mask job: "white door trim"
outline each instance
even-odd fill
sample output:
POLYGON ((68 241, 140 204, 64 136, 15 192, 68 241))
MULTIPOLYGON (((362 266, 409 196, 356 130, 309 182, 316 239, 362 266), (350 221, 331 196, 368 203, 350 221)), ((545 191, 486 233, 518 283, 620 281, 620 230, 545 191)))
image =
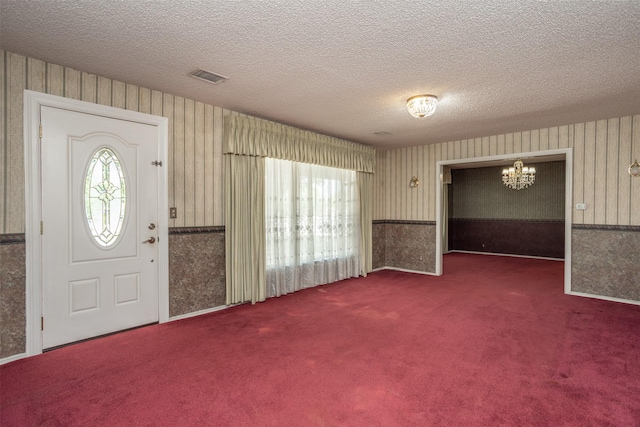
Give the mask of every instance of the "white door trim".
POLYGON ((168 123, 167 118, 90 103, 28 90, 24 90, 25 196, 26 288, 26 356, 41 354, 43 345, 41 328, 42 306, 42 250, 40 237, 41 203, 40 127, 41 106, 53 107, 111 118, 142 123, 158 127, 158 146, 163 167, 160 172, 162 178, 158 186, 158 199, 159 207, 158 230, 159 322, 163 323, 169 321, 168 264, 168 191, 167 183, 168 123))
POLYGON ((514 159, 518 157, 539 157, 564 155, 565 163, 565 229, 564 284, 564 292, 568 294, 572 293, 571 288, 571 234, 572 220, 573 198, 572 188, 573 180, 573 148, 558 149, 530 152, 517 153, 471 158, 451 160, 445 160, 437 162, 435 182, 436 188, 436 275, 442 275, 442 258, 443 254, 441 243, 442 235, 441 225, 443 220, 443 208, 441 205, 441 194, 442 188, 441 177, 443 166, 447 166, 459 164, 478 163, 489 162, 499 160, 507 160, 514 159))

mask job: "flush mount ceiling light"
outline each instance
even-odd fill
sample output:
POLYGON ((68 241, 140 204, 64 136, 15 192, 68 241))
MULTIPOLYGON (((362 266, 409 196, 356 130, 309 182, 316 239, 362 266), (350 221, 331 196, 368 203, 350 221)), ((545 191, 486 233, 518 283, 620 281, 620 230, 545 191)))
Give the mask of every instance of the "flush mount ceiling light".
POLYGON ((436 96, 430 95, 418 95, 412 97, 407 100, 406 106, 408 111, 412 116, 416 118, 420 118, 427 117, 431 115, 435 112, 438 100, 436 96))
POLYGON ((512 189, 518 190, 526 188, 534 184, 536 171, 534 167, 525 167, 521 159, 517 159, 515 162, 513 167, 503 169, 502 174, 502 182, 508 187, 512 189))

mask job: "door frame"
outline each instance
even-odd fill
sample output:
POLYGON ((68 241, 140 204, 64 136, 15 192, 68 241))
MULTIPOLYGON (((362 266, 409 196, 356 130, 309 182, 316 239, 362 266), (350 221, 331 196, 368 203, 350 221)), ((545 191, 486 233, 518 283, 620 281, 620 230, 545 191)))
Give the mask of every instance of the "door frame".
POLYGON ((571 241, 573 198, 573 148, 561 148, 559 149, 546 150, 531 152, 522 152, 507 154, 451 160, 438 161, 435 168, 436 204, 436 275, 442 275, 442 259, 443 255, 442 240, 442 223, 448 219, 444 217, 441 194, 443 185, 441 177, 443 172, 443 167, 460 164, 479 163, 479 164, 505 160, 513 161, 520 157, 526 158, 556 156, 563 156, 565 163, 565 195, 564 226, 565 238, 564 267, 564 294, 571 294, 571 241))
POLYGON ((41 107, 45 106, 155 126, 158 128, 158 137, 159 159, 163 164, 160 170, 160 181, 158 187, 158 276, 159 322, 163 323, 169 321, 168 262, 168 119, 163 117, 46 94, 25 89, 24 96, 25 201, 26 283, 26 357, 42 353, 43 345, 41 322, 43 310, 42 273, 42 246, 40 236, 40 227, 42 203, 40 133, 41 107))

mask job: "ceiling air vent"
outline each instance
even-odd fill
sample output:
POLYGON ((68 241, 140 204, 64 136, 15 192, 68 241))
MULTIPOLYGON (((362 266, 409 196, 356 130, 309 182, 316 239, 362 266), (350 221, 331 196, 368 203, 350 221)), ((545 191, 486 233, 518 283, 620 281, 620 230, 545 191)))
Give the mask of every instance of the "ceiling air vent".
POLYGON ((229 78, 204 70, 198 69, 190 74, 191 76, 196 78, 202 80, 215 84, 226 81, 229 78))

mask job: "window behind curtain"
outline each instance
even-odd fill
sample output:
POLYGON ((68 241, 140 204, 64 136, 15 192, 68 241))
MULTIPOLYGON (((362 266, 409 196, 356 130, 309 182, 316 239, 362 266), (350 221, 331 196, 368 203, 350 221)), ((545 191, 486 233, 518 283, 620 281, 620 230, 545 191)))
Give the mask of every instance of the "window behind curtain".
POLYGON ((359 204, 355 171, 266 158, 265 163, 266 268, 267 296, 277 296, 304 288, 352 277, 357 277, 359 273, 359 204))

